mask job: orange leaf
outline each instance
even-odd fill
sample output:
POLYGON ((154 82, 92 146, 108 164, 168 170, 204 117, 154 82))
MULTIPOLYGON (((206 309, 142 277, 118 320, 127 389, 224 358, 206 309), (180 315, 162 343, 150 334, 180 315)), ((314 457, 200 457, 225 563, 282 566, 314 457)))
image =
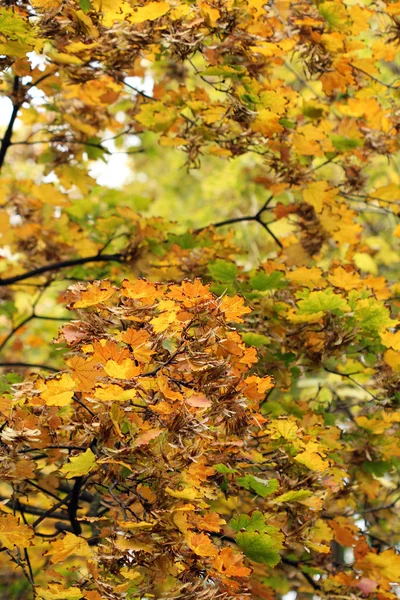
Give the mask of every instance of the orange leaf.
POLYGON ((251 573, 251 569, 243 566, 243 555, 240 553, 234 553, 231 548, 227 547, 220 551, 220 552, 213 562, 213 567, 219 572, 229 577, 248 577, 251 573))
POLYGON ((210 557, 218 555, 218 550, 212 543, 209 537, 203 533, 197 534, 189 532, 186 539, 189 547, 193 550, 193 552, 199 556, 206 557, 210 557))

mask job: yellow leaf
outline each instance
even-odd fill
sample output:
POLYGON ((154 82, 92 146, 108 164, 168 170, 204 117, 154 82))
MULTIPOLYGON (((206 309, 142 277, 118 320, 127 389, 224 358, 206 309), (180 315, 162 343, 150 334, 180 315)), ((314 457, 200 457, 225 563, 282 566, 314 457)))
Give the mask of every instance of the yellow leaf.
POLYGON ((96 10, 103 13, 102 24, 106 27, 111 27, 115 21, 123 21, 126 17, 132 13, 132 7, 124 0, 92 0, 92 3, 96 10))
POLYGON ((310 532, 310 536, 311 540, 315 543, 329 542, 333 540, 334 536, 332 530, 325 520, 321 519, 318 519, 313 526, 310 532))
POLYGON ((305 543, 306 547, 317 552, 327 554, 331 552, 331 550, 330 546, 324 544, 316 543, 310 541, 306 541, 305 543))
POLYGON ((305 446, 304 451, 298 454, 294 457, 294 460, 299 463, 314 471, 322 471, 326 470, 329 466, 329 461, 321 459, 321 454, 325 454, 319 444, 315 442, 308 442, 305 446))
POLYGON ((396 351, 389 349, 384 354, 384 359, 387 364, 395 371, 400 371, 400 353, 396 351))
POLYGON ((73 391, 76 385, 75 382, 69 374, 63 373, 59 379, 49 379, 45 382, 41 380, 37 382, 37 388, 41 393, 41 397, 47 406, 65 406, 69 404, 73 397, 73 391))
POLYGON ((174 490, 167 486, 165 490, 169 495, 175 498, 186 500, 192 500, 196 499, 199 495, 199 493, 195 488, 191 487, 187 487, 182 490, 174 490))
POLYGON ((333 270, 333 274, 328 276, 329 282, 336 287, 344 290, 349 291, 353 289, 359 289, 363 286, 363 282, 362 282, 358 273, 353 273, 348 271, 342 267, 338 267, 333 270))
POLYGON ((118 525, 124 529, 133 530, 149 530, 153 528, 154 527, 154 523, 143 521, 135 522, 137 521, 118 521, 118 525))
POLYGON ((263 109, 258 112, 256 119, 252 122, 251 127, 254 131, 261 133, 264 137, 271 137, 275 133, 279 133, 283 131, 283 127, 279 124, 280 115, 267 109, 263 109))
POLYGON ((34 536, 33 530, 28 526, 20 522, 20 518, 10 515, 0 516, 0 541, 2 545, 11 550, 13 550, 15 546, 19 548, 26 548, 31 545, 31 541, 34 536))
POLYGON ((311 289, 320 288, 325 288, 327 284, 325 279, 323 278, 321 269, 317 267, 301 267, 290 272, 286 272, 285 276, 288 280, 311 289))
POLYGON ((396 554, 395 550, 391 549, 378 554, 368 553, 364 560, 367 564, 373 567, 376 567, 377 573, 379 577, 383 576, 392 583, 399 583, 400 565, 400 555, 396 554))
POLYGON ((36 589, 36 595, 43 600, 79 600, 83 597, 83 593, 79 588, 75 587, 65 588, 66 585, 49 583, 48 588, 45 589, 41 587, 36 589))
POLYGON ((71 115, 65 115, 64 120, 72 126, 72 128, 90 137, 94 137, 97 133, 97 129, 91 125, 80 120, 71 115))
POLYGON ((89 557, 91 554, 91 550, 89 545, 85 539, 68 532, 63 538, 51 543, 51 549, 44 556, 51 556, 51 563, 59 563, 64 561, 72 555, 75 555, 83 557, 89 557))
POLYGON ((138 395, 135 389, 125 389, 119 385, 113 384, 108 385, 104 384, 99 384, 92 393, 94 397, 102 401, 106 401, 113 402, 117 401, 121 402, 125 402, 134 398, 138 395))
POLYGON ((167 330, 171 324, 175 322, 177 313, 173 310, 169 310, 162 313, 160 316, 152 318, 150 322, 154 329, 154 333, 161 333, 167 330))
POLYGON ((60 472, 64 474, 67 479, 78 477, 85 475, 92 470, 96 463, 96 458, 93 452, 88 448, 85 452, 77 456, 71 458, 69 463, 62 466, 60 472))
POLYGON ((303 197, 304 201, 314 207, 314 208, 317 213, 321 213, 323 208, 324 204, 330 204, 337 195, 337 190, 329 188, 329 185, 327 181, 318 181, 310 184, 308 186, 303 192, 303 197))
POLYGON ((55 51, 51 51, 49 54, 50 58, 56 63, 60 64, 73 65, 80 65, 84 62, 81 59, 76 56, 67 54, 68 53, 60 53, 55 51))
POLYGON ((284 419, 280 420, 277 420, 269 426, 268 431, 272 432, 271 439, 278 439, 281 437, 287 440, 291 440, 296 439, 297 435, 298 428, 297 424, 294 420, 288 419, 284 419))
POLYGON ((36 8, 44 9, 48 10, 49 9, 58 8, 62 2, 62 0, 31 0, 31 4, 36 8))
POLYGON ((287 319, 295 323, 314 323, 320 320, 324 315, 324 311, 319 311, 315 313, 311 314, 297 314, 295 309, 290 309, 287 315, 287 319))
POLYGON ((113 360, 108 360, 104 367, 105 372, 111 377, 117 379, 123 379, 128 380, 138 376, 141 372, 140 367, 136 366, 132 359, 127 358, 119 363, 113 360))
POLYGON ((385 331, 380 333, 380 337, 382 341, 383 344, 388 348, 390 348, 398 352, 400 351, 400 330, 395 333, 394 333, 387 331, 385 331))
POLYGON ((375 260, 368 253, 355 253, 353 258, 356 265, 360 270, 376 275, 378 272, 378 267, 375 260))
POLYGON ((128 20, 132 23, 141 23, 147 21, 151 21, 159 18, 168 12, 170 8, 170 4, 167 2, 160 1, 162 2, 150 2, 146 5, 142 7, 137 7, 129 18, 128 20))
POLYGON ((73 303, 74 308, 84 308, 98 304, 103 302, 111 297, 114 293, 115 289, 109 281, 96 281, 92 284, 89 284, 86 290, 81 293, 80 297, 81 299, 73 303))

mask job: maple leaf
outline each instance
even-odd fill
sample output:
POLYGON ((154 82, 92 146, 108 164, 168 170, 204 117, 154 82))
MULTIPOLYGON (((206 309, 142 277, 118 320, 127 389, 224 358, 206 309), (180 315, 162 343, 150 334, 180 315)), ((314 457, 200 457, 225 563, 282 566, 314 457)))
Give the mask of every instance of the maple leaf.
POLYGON ((210 539, 207 535, 202 533, 198 534, 189 531, 186 538, 188 545, 193 551, 197 555, 203 557, 210 557, 218 555, 218 549, 212 543, 210 539))
POLYGON ((315 209, 317 213, 321 213, 325 203, 331 203, 337 195, 337 191, 334 189, 330 189, 328 183, 325 181, 319 181, 311 183, 303 192, 304 201, 311 205, 315 209))
POLYGON ((160 429, 155 428, 148 431, 144 433, 139 435, 135 440, 135 445, 137 446, 141 446, 146 445, 151 441, 159 436, 162 432, 162 430, 160 429))
POLYGON ((254 491, 258 495, 264 498, 273 493, 278 489, 278 482, 275 478, 268 481, 250 475, 246 475, 245 477, 237 479, 237 483, 241 486, 249 490, 254 491))
POLYGON ((133 399, 137 397, 137 392, 134 388, 129 389, 125 389, 119 385, 113 384, 100 384, 94 389, 92 393, 95 398, 102 401, 113 402, 125 402, 133 399))
MULTIPOLYGON (((272 597, 303 586, 318 574, 321 592, 349 596, 376 592, 386 600, 400 567, 394 550, 377 553, 358 529, 359 513, 379 512, 371 533, 384 541, 397 528, 387 493, 399 487, 398 463, 400 354, 397 274, 399 228, 392 225, 400 213, 397 171, 399 115, 396 110, 399 88, 395 70, 400 36, 398 22, 399 2, 362 5, 331 0, 305 7, 282 1, 273 9, 261 0, 241 2, 145 0, 30 0, 0 9, 1 92, 11 107, 0 147, 1 321, 2 375, 0 385, 3 497, 6 510, 39 522, 44 535, 52 535, 51 518, 66 509, 70 520, 99 542, 90 552, 87 540, 69 533, 45 546, 20 519, 14 531, 29 536, 29 556, 17 550, 7 529, 8 551, 0 554, 0 572, 10 572, 10 559, 27 578, 32 564, 37 598, 99 600, 103 594, 119 597, 272 597), (332 558, 331 540, 354 550, 354 570, 340 568, 332 558), (257 566, 252 573, 237 549, 218 541, 228 516, 238 545, 257 566), (79 310, 79 319, 62 327, 57 350, 50 344, 65 301, 69 310, 79 310), (67 566, 47 568, 42 556, 52 543, 53 557, 72 562, 73 584, 67 566), (278 581, 271 573, 283 552, 278 581), (103 517, 94 517, 99 496, 103 517), (67 506, 55 508, 65 493, 67 506)), ((2 523, 18 518, 4 511, 2 523)))
POLYGON ((80 390, 84 391, 88 391, 92 390, 98 378, 102 376, 102 369, 98 365, 96 361, 77 356, 74 356, 65 362, 71 369, 73 378, 79 386, 80 390))
POLYGON ((398 583, 399 579, 400 565, 400 557, 392 548, 379 554, 368 553, 365 557, 364 560, 367 565, 377 570, 378 576, 382 575, 386 579, 394 583, 398 583))
POLYGON ((251 515, 243 514, 239 515, 236 517, 232 518, 229 524, 234 530, 236 532, 240 532, 241 530, 245 530, 249 532, 264 532, 273 535, 278 534, 279 530, 271 526, 266 524, 265 520, 265 516, 259 511, 254 511, 251 515))
POLYGON ((236 537, 236 541, 238 545, 247 557, 257 563, 266 564, 271 567, 276 566, 280 561, 279 551, 282 547, 282 536, 277 534, 273 537, 265 533, 251 532, 239 532, 236 537))
POLYGON ((329 466, 329 461, 322 459, 320 454, 324 455, 324 451, 318 443, 314 442, 309 442, 305 445, 305 449, 294 457, 294 460, 312 470, 317 471, 322 471, 326 470, 329 466))
POLYGON ((94 283, 89 285, 86 290, 80 293, 80 300, 74 301, 72 305, 76 308, 85 308, 99 304, 106 301, 114 295, 115 289, 109 281, 95 281, 94 283))
POLYGON ((34 531, 27 525, 21 523, 19 518, 12 515, 0 516, 0 541, 7 549, 13 550, 15 546, 19 548, 26 548, 30 546, 34 537, 34 531))
POLYGON ((127 358, 118 363, 114 360, 108 360, 104 366, 104 370, 111 378, 118 379, 129 380, 134 378, 140 375, 141 371, 140 367, 136 366, 133 360, 127 358))
POLYGON ((141 7, 137 7, 134 12, 133 11, 128 20, 132 23, 142 23, 146 21, 152 21, 159 18, 165 14, 170 10, 170 3, 161 1, 159 2, 150 2, 145 6, 141 7))
POLYGON ((225 548, 220 551, 219 556, 216 556, 213 562, 213 567, 218 571, 228 577, 248 577, 251 573, 251 569, 243 566, 243 555, 239 553, 234 553, 231 548, 225 548))
POLYGON ((96 461, 96 457, 89 447, 85 452, 77 456, 71 458, 69 463, 62 466, 60 472, 64 474, 66 478, 79 477, 85 475, 91 471, 95 467, 96 461))
POLYGON ((76 386, 75 382, 69 374, 63 373, 59 379, 51 379, 46 382, 38 380, 37 388, 41 393, 40 395, 47 406, 65 406, 69 404, 73 397, 73 393, 76 386))
POLYGON ((122 295, 137 301, 141 303, 146 305, 150 305, 154 303, 156 299, 158 299, 160 294, 156 286, 147 282, 143 280, 138 280, 133 284, 127 280, 124 280, 122 284, 122 295))
POLYGON ((220 528, 227 522, 220 517, 217 513, 213 512, 208 512, 203 517, 197 516, 195 521, 197 529, 213 532, 218 532, 222 529, 220 528))
POLYGON ((39 598, 43 600, 79 600, 83 597, 83 593, 79 588, 75 587, 70 587, 66 589, 64 585, 61 584, 49 583, 47 588, 37 587, 35 590, 39 598))
POLYGON ((224 296, 222 300, 220 305, 220 309, 224 314, 225 317, 228 322, 232 322, 241 323, 243 322, 242 316, 246 314, 251 312, 251 308, 244 306, 244 299, 238 296, 230 297, 224 296))
POLYGON ((91 550, 86 540, 71 533, 67 532, 64 537, 51 543, 51 549, 44 556, 51 556, 51 563, 59 563, 63 562, 73 555, 84 557, 89 557, 91 554, 91 550))
POLYGON ((349 291, 353 289, 359 289, 363 284, 360 278, 359 274, 347 271, 342 267, 338 267, 334 269, 332 275, 328 276, 329 282, 336 287, 349 291))

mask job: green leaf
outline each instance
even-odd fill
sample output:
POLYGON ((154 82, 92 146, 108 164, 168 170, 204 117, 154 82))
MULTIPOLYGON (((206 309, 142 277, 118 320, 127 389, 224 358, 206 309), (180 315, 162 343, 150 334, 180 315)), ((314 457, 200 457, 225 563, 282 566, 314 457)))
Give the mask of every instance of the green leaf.
POLYGON ((265 533, 249 532, 239 532, 236 537, 236 541, 239 546, 247 557, 257 563, 266 564, 271 567, 276 566, 280 561, 279 551, 282 547, 281 533, 279 536, 273 537, 265 533))
POLYGON ((305 104, 302 110, 304 116, 305 116, 311 119, 320 119, 322 116, 324 111, 320 108, 312 105, 309 105, 305 104))
POLYGON ((215 470, 220 473, 223 474, 233 474, 237 472, 237 470, 235 469, 230 468, 225 465, 221 463, 214 465, 215 470))
POLYGON ((101 138, 93 137, 88 139, 85 145, 85 151, 87 154, 89 159, 94 160, 100 159, 106 162, 105 154, 109 154, 109 151, 101 146, 101 138))
POLYGON ((331 135, 330 138, 332 142, 334 147, 341 152, 347 151, 363 146, 363 141, 361 140, 338 135, 331 135))
POLYGON ((298 296, 303 298, 298 303, 298 309, 301 314, 308 314, 312 315, 321 311, 325 312, 329 311, 335 314, 339 314, 347 311, 349 307, 345 299, 340 295, 334 293, 332 289, 325 289, 327 290, 315 291, 308 294, 308 290, 298 296))
POLYGON ((296 127, 296 123, 295 123, 289 119, 285 118, 281 118, 278 122, 283 126, 289 129, 295 129, 296 127))
POLYGON ((209 265, 208 270, 214 280, 223 283, 232 283, 236 278, 238 271, 238 267, 233 263, 220 259, 218 259, 213 263, 209 265))
POLYGON ((3 394, 12 392, 12 385, 19 383, 23 381, 23 377, 18 374, 10 372, 11 373, 4 374, 0 376, 0 394, 3 394))
POLYGON ((91 10, 92 10, 92 6, 90 0, 79 0, 79 5, 83 12, 86 14, 91 10))
POLYGON ((279 530, 272 526, 266 524, 264 515, 259 511, 255 511, 250 515, 244 514, 238 515, 230 520, 229 524, 235 532, 239 532, 243 530, 250 532, 258 531, 259 532, 267 533, 272 536, 279 534, 279 530))
POLYGON ((162 347, 165 349, 171 354, 176 350, 176 341, 172 338, 164 338, 161 343, 162 347))
POLYGON ((210 288, 210 291, 217 296, 227 295, 228 296, 233 296, 236 294, 236 290, 234 286, 231 284, 213 283, 210 288))
POLYGON ((243 529, 250 532, 255 531, 263 532, 265 528, 265 523, 263 514, 259 511, 254 511, 251 516, 244 514, 238 516, 231 519, 229 523, 230 527, 236 532, 238 532, 243 529))
POLYGON ((277 479, 265 480, 256 477, 254 476, 248 475, 238 479, 237 482, 240 486, 250 491, 254 492, 258 495, 264 498, 273 493, 278 489, 279 485, 277 479))
POLYGON ((191 232, 187 232, 181 235, 173 234, 169 234, 169 239, 172 243, 176 244, 182 248, 188 250, 197 247, 199 243, 195 236, 191 232))
POLYGON ((301 571, 310 575, 321 575, 327 572, 321 569, 305 565, 301 565, 300 567, 301 571))
POLYGON ((4 314, 5 315, 11 319, 12 318, 14 314, 18 312, 15 302, 10 301, 6 301, 0 305, 0 314, 4 314))
POLYGON ((390 471, 393 465, 389 462, 385 461, 375 461, 371 462, 366 460, 361 466, 364 472, 377 477, 382 477, 389 471, 390 471))
POLYGON ((88 448, 85 452, 75 457, 71 458, 69 463, 64 465, 59 471, 64 474, 67 479, 78 477, 85 475, 90 472, 95 465, 96 458, 93 452, 88 448))
POLYGON ((296 491, 290 491, 283 494, 275 498, 274 498, 273 502, 278 503, 293 502, 297 502, 303 500, 312 496, 313 492, 310 490, 298 490, 296 491))
POLYGON ((242 338, 246 345, 250 346, 261 347, 270 343, 270 341, 265 335, 254 333, 249 333, 244 333, 242 334, 242 338))
POLYGON ((239 77, 245 74, 245 70, 244 67, 234 65, 236 66, 220 65, 222 66, 210 66, 201 72, 201 76, 215 76, 228 77, 234 79, 239 77))
POLYGON ((391 319, 389 309, 381 302, 374 298, 360 299, 356 304, 356 307, 354 311, 354 316, 357 322, 358 327, 369 333, 377 333, 393 325, 393 321, 391 319))
POLYGON ((287 283, 282 272, 276 271, 269 275, 264 271, 258 271, 254 276, 250 278, 249 283, 254 290, 261 291, 273 290, 277 289, 281 289, 286 287, 287 283))

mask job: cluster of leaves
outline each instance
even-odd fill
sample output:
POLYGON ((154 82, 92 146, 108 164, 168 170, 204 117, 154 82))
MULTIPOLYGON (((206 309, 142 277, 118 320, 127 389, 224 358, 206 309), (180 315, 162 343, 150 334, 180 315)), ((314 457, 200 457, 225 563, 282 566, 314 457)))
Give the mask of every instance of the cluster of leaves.
MULTIPOLYGON (((12 406, 12 419, 2 432, 3 452, 3 477, 17 486, 22 494, 55 496, 62 481, 67 490, 69 479, 75 483, 56 506, 66 508, 59 517, 71 525, 56 524, 59 531, 68 530, 63 539, 46 545, 53 566, 73 554, 86 560, 88 572, 64 597, 85 598, 117 597, 124 592, 137 596, 169 591, 175 597, 194 598, 206 577, 213 581, 213 589, 238 592, 243 588, 236 578, 247 578, 251 570, 241 565, 242 554, 214 545, 210 533, 219 533, 226 520, 220 516, 227 512, 228 496, 238 496, 238 486, 251 487, 256 477, 242 477, 228 486, 224 475, 245 469, 243 450, 253 424, 265 421, 257 411, 259 402, 273 385, 270 377, 246 376, 256 355, 227 324, 242 321, 241 316, 249 311, 240 297, 217 300, 200 281, 167 286, 125 280, 119 291, 107 281, 93 283, 86 289, 78 285, 67 292, 72 307, 80 310, 83 319, 64 326, 61 334, 71 350, 66 357, 65 369, 60 374, 21 384, 12 406), (80 496, 89 503, 86 511, 78 514, 80 496), (99 539, 104 540, 92 549, 88 543, 99 539), (226 500, 221 500, 221 487, 225 488, 226 500), (85 590, 98 590, 98 595, 85 590), (88 531, 86 539, 79 537, 88 531)), ((43 550, 41 535, 52 536, 42 519, 54 517, 54 505, 30 526, 18 524, 17 519, 4 516, 1 523, 1 540, 12 556, 17 534, 21 539, 19 547, 26 548, 35 542, 43 550)), ((268 535, 255 533, 237 542, 252 555, 256 543, 258 556, 272 566, 278 562, 283 536, 273 527, 268 535)), ((35 591, 42 598, 57 598, 53 570, 50 591, 42 588, 35 591)), ((29 507, 21 504, 19 510, 29 512, 29 507)))
POLYGON ((395 599, 400 570, 398 521, 400 454, 399 224, 399 74, 400 3, 341 0, 310 2, 247 0, 189 0, 8 0, 0 9, 0 92, 12 107, 0 146, 1 317, 1 440, 0 589, 4 597, 52 600, 243 599, 271 600, 293 590, 301 597, 395 599), (114 191, 97 186, 91 167, 118 159, 131 168, 131 183, 114 191), (19 587, 13 575, 23 572, 27 583, 19 587), (182 173, 182 163, 200 170, 182 173))

